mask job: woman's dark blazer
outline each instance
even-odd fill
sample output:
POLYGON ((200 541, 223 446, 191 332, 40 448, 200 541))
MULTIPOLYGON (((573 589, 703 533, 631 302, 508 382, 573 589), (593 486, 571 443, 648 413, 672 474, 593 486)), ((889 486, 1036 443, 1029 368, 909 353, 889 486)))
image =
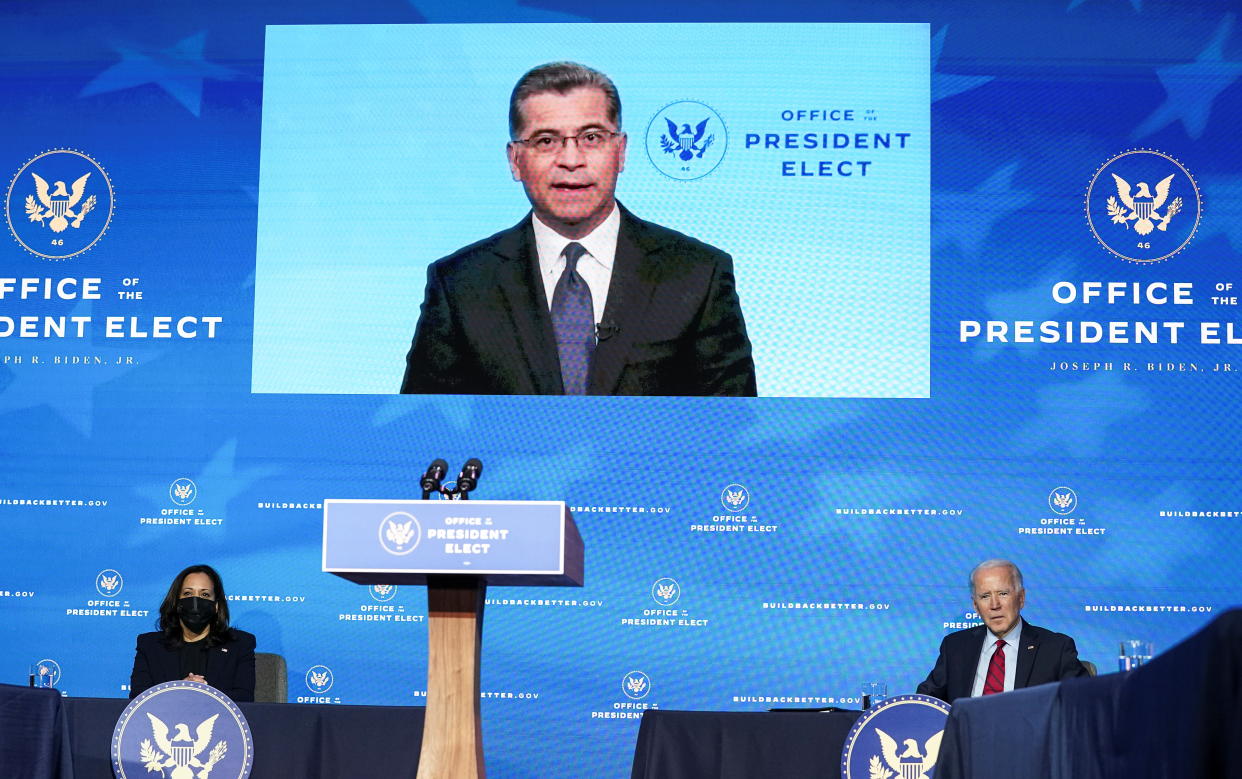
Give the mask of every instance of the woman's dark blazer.
MULTIPOLYGON (((207 664, 204 676, 208 684, 222 691, 234 701, 249 702, 254 701, 256 637, 246 631, 230 630, 232 638, 207 650, 207 664)), ((166 646, 162 632, 152 632, 138 635, 130 686, 130 699, 155 685, 184 678, 180 671, 180 650, 166 646)))

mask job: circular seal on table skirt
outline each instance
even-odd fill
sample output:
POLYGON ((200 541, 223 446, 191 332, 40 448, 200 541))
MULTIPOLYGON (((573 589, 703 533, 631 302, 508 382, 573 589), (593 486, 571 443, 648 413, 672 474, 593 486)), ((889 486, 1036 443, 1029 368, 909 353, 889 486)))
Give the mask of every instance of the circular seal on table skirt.
POLYGON ((253 743, 248 723, 237 705, 224 693, 206 684, 187 681, 172 681, 153 686, 131 701, 119 717, 113 733, 111 753, 115 776, 124 779, 248 779, 253 763, 253 743))
POLYGON ((893 697, 865 712, 850 731, 842 750, 842 779, 932 779, 950 707, 937 698, 915 694, 893 697))

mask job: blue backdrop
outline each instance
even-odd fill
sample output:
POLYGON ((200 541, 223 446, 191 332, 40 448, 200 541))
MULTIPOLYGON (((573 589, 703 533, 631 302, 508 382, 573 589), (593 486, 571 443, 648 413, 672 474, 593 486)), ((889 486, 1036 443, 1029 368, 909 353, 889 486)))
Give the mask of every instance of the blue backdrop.
MULTIPOLYGON (((125 696, 135 634, 150 629, 168 579, 185 564, 208 560, 223 572, 237 623, 288 660, 293 700, 415 705, 425 700, 425 599, 418 588, 367 589, 319 572, 323 499, 415 497, 416 476, 432 457, 483 459, 482 498, 568 500, 587 546, 584 589, 491 589, 485 627, 483 702, 488 768, 495 776, 626 775, 641 707, 756 710, 772 705, 852 705, 863 680, 909 692, 930 668, 941 635, 973 623, 964 577, 975 561, 1000 554, 1026 572, 1030 621, 1075 635, 1083 657, 1113 669, 1119 639, 1146 638, 1165 649, 1241 598, 1237 410, 1242 379, 1234 326, 1242 244, 1242 166, 1230 117, 1242 112, 1242 40, 1230 4, 1108 0, 996 3, 582 4, 357 0, 346 8, 334 3, 6 3, 0 13, 0 133, 9 237, 0 248, 0 604, 8 638, 0 647, 0 680, 20 683, 34 661, 53 660, 69 695, 125 696), (924 35, 931 84, 912 84, 913 101, 930 91, 929 345, 907 370, 931 388, 736 399, 400 397, 347 387, 297 395, 258 385, 266 168, 265 46, 275 25, 392 25, 454 23, 657 22, 659 40, 725 37, 747 63, 746 35, 696 23, 740 23, 759 41, 770 23, 904 23, 924 35)), ((839 77, 831 64, 764 75, 790 92, 754 98, 779 110, 839 77)), ((649 114, 628 116, 634 197, 658 199, 649 160, 635 153, 649 114)), ((851 301, 882 318, 910 277, 870 279, 851 301)), ((728 92, 688 56, 686 80, 666 72, 668 99, 694 98, 695 84, 728 92)), ((349 274, 371 268, 365 224, 338 260, 349 274)), ((521 217, 520 194, 505 181, 494 207, 521 217)), ((342 182, 329 177, 305 198, 337 198, 342 182)), ((842 197, 843 179, 820 181, 826 199, 842 197)), ((488 227, 466 224, 457 245, 484 236, 488 227)), ((650 58, 641 40, 631 50, 634 73, 650 58)), ((807 196, 806 219, 824 219, 820 201, 807 196)), ((411 252, 413 280, 433 257, 411 252)), ((500 136, 489 153, 503 178, 500 136)), ((860 207, 860 230, 882 219, 860 207)), ((416 306, 422 282, 401 291, 416 306)))

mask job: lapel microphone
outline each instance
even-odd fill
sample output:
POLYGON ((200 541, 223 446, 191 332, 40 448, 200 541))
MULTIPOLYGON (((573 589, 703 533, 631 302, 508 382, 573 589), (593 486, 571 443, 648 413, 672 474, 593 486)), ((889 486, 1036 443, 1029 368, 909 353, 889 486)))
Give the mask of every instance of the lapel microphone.
POLYGON ((596 325, 596 333, 597 341, 604 341, 620 333, 620 327, 611 320, 606 319, 596 325))

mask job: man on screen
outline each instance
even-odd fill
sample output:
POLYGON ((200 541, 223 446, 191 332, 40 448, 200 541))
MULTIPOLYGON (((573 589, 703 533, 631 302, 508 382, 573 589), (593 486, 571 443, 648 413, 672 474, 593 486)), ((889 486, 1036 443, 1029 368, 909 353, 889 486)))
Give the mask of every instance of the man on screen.
POLYGON ((625 162, 626 136, 621 130, 621 106, 615 86, 606 75, 581 65, 561 62, 539 66, 520 78, 510 97, 508 159, 513 179, 522 183, 533 211, 517 225, 431 264, 425 293, 401 388, 402 393, 634 395, 757 395, 754 365, 734 281, 730 255, 675 231, 639 220, 615 200, 615 187, 625 162))
POLYGON ((957 698, 987 695, 1087 675, 1087 670, 1079 660, 1073 638, 1026 623, 1019 615, 1025 600, 1022 576, 1016 565, 1006 560, 992 559, 976 565, 969 578, 973 605, 985 624, 950 634, 943 639, 935 667, 917 689, 918 693, 930 695, 951 703, 957 698))

